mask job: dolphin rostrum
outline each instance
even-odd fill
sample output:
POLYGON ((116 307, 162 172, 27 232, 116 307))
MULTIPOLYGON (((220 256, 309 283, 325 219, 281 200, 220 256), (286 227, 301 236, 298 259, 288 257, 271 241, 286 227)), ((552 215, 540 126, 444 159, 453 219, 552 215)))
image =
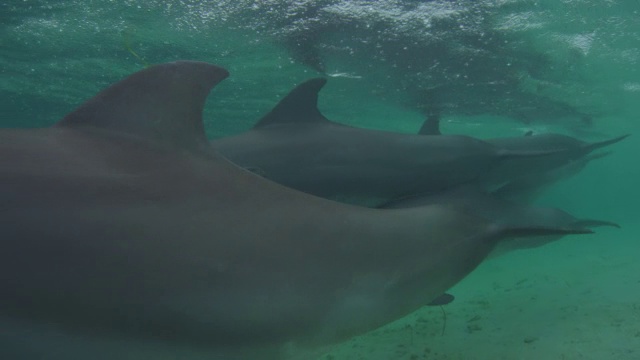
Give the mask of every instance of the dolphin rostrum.
MULTIPOLYGON (((20 345, 37 338, 18 324, 37 324, 81 337, 99 337, 118 343, 140 340, 192 346, 213 352, 212 359, 268 358, 248 351, 278 350, 285 343, 319 344, 342 340, 373 329, 401 317, 430 302, 473 270, 498 242, 510 236, 591 232, 575 227, 507 227, 442 205, 386 210, 350 206, 311 196, 268 181, 231 163, 212 151, 203 131, 202 110, 208 91, 229 74, 223 68, 200 62, 181 61, 149 67, 104 90, 49 129, 0 129, 0 320, 0 345, 0 358, 70 358, 66 345, 58 346, 61 356, 43 350, 60 343, 62 336, 53 336, 44 347, 20 345), (29 340, 12 341, 25 332, 29 340)), ((90 357, 94 359, 108 359, 107 344, 97 341, 90 357)), ((119 358, 131 358, 133 349, 125 345, 119 358)))
POLYGON ((343 125, 330 121, 321 114, 317 107, 318 93, 325 84, 327 79, 317 78, 305 82, 296 87, 250 130, 241 134, 212 141, 212 146, 221 154, 233 162, 278 183, 318 196, 360 205, 375 206, 396 198, 417 194, 434 192, 474 181, 486 182, 488 187, 501 185, 513 176, 520 175, 520 171, 506 168, 495 174, 494 169, 502 168, 500 164, 506 161, 517 162, 523 158, 544 158, 555 152, 543 151, 524 152, 507 150, 468 136, 424 136, 358 128, 343 125))

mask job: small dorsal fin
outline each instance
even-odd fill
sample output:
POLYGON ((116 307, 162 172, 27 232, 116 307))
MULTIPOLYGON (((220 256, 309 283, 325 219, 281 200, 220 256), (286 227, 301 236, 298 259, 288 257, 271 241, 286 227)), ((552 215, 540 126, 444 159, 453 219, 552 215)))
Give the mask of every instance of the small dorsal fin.
POLYGON ((423 135, 441 135, 440 127, 440 118, 439 114, 429 114, 420 129, 418 134, 423 135))
POLYGON ((72 112, 64 117, 56 126, 61 127, 91 127, 129 134, 185 149, 198 151, 208 144, 204 130, 202 112, 207 95, 214 86, 228 76, 228 72, 222 68, 208 63, 191 61, 178 61, 153 66, 136 73, 107 88, 72 112))
POLYGON ((533 136, 533 130, 531 130, 527 131, 524 135, 524 137, 528 137, 533 136))
POLYGON ((267 114, 257 122, 254 128, 258 128, 275 124, 292 123, 301 123, 328 122, 329 120, 323 116, 317 108, 318 94, 321 89, 328 81, 324 78, 313 78, 297 86, 287 95, 267 114))

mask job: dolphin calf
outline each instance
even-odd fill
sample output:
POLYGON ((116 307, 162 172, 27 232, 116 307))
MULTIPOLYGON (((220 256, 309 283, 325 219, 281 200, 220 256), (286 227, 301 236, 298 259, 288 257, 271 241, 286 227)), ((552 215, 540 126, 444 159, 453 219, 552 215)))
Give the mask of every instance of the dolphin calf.
MULTIPOLYGON (((0 130, 0 324, 0 344, 12 344, 0 349, 0 358, 43 358, 40 346, 24 346, 28 340, 15 341, 31 323, 54 327, 67 334, 108 339, 121 343, 153 341, 169 344, 186 344, 211 351, 213 359, 279 358, 283 343, 317 344, 339 341, 376 328, 405 315, 430 302, 473 270, 496 244, 515 235, 590 233, 581 227, 510 227, 440 205, 401 209, 373 209, 351 206, 311 196, 268 181, 227 161, 213 151, 203 132, 202 109, 209 90, 229 75, 225 69, 205 63, 184 61, 152 66, 112 85, 49 128, 0 130)), ((105 344, 94 342, 93 358, 105 358, 105 344)), ((48 345, 63 341, 54 336, 48 345)))
POLYGON ((327 81, 322 78, 315 78, 300 84, 287 95, 250 130, 241 134, 211 141, 213 148, 233 162, 266 178, 295 189, 325 198, 366 206, 376 206, 393 199, 418 194, 435 192, 474 181, 497 187, 513 177, 522 174, 518 161, 524 158, 544 158, 549 155, 550 151, 513 151, 467 136, 424 136, 358 128, 342 125, 329 120, 321 114, 317 107, 318 93, 327 81), (508 167, 501 166, 505 162, 512 164, 508 167))

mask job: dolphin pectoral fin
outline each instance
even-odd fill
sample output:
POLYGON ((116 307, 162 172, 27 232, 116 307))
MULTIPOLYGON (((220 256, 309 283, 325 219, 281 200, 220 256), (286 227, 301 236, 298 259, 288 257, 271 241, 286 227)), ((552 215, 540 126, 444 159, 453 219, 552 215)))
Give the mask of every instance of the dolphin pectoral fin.
POLYGON ((150 67, 136 73, 107 88, 62 119, 54 126, 73 128, 96 128, 123 133, 172 145, 183 149, 201 151, 209 148, 203 125, 202 113, 207 95, 213 87, 228 76, 227 70, 217 66, 201 62, 191 61, 178 61, 150 67))
POLYGON ((439 306, 446 305, 454 301, 455 297, 452 295, 448 293, 444 293, 433 300, 429 303, 428 302, 427 306, 439 306))
POLYGON ((313 78, 297 86, 287 95, 267 114, 254 125, 254 128, 259 128, 275 124, 294 123, 330 122, 318 109, 317 105, 318 99, 318 94, 327 81, 325 78, 313 78))

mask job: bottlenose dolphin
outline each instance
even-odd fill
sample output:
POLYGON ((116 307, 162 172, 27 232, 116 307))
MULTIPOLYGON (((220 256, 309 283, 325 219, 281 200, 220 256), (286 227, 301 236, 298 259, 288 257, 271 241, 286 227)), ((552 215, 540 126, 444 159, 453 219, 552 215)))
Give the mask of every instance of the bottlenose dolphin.
MULTIPOLYGON (((473 185, 467 185, 434 194, 394 200, 381 207, 391 209, 439 205, 448 205, 507 227, 565 227, 589 229, 595 227, 606 226, 620 228, 618 224, 613 222, 594 219, 579 219, 568 213, 558 208, 524 205, 505 200, 493 194, 488 193, 473 185)), ((564 235, 549 235, 514 239, 508 242, 501 242, 491 254, 495 255, 502 254, 512 250, 538 247, 557 240, 564 235)))
POLYGON ((376 206, 393 199, 416 194, 435 192, 474 181, 480 182, 489 187, 497 187, 522 172, 518 160, 533 158, 545 158, 555 151, 511 151, 468 136, 425 136, 351 127, 330 121, 320 113, 317 106, 318 94, 327 81, 322 78, 315 78, 300 84, 287 95, 249 131, 236 135, 212 141, 212 147, 233 162, 273 181, 317 196, 359 205, 376 206), (512 165, 506 167, 500 165, 506 162, 512 165))
MULTIPOLYGON (((0 293, 1 343, 19 336, 6 324, 31 323, 58 327, 64 332, 122 340, 140 339, 192 345, 211 350, 213 359, 267 358, 266 353, 248 354, 253 349, 278 348, 285 343, 330 343, 363 333, 403 316, 432 301, 474 269, 500 240, 516 235, 525 235, 591 232, 575 227, 508 227, 440 205, 405 209, 384 210, 350 206, 311 196, 273 183, 234 165, 212 151, 203 131, 202 109, 209 90, 228 75, 226 70, 206 63, 183 61, 149 67, 111 86, 48 129, 0 129, 0 293)), ((35 346, 21 349, 22 341, 11 342, 11 347, 0 347, 0 358, 15 356, 24 350, 24 358, 56 357, 35 346)), ((92 358, 105 357, 99 341, 92 358)), ((122 355, 131 355, 125 346, 122 355)))

